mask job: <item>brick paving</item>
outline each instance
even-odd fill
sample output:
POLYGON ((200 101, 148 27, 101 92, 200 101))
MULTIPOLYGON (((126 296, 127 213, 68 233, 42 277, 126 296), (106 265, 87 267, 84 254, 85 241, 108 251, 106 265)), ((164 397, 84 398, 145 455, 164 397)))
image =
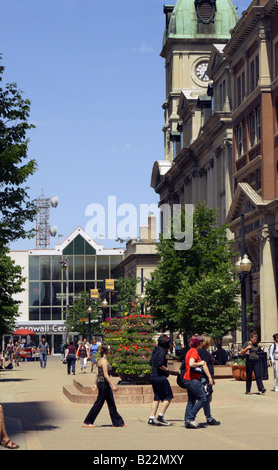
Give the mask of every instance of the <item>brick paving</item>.
MULTIPOLYGON (((49 357, 46 370, 42 370, 38 362, 25 362, 11 371, 0 371, 0 401, 4 409, 7 430, 11 438, 20 445, 20 450, 86 450, 97 451, 105 449, 124 452, 129 450, 158 452, 165 451, 206 450, 276 450, 278 446, 278 393, 272 392, 272 370, 269 368, 269 380, 264 382, 267 391, 265 395, 258 395, 254 381, 251 395, 245 395, 245 382, 238 382, 231 378, 217 380, 214 390, 212 404, 212 414, 216 419, 221 421, 221 425, 216 427, 208 427, 204 425, 205 421, 203 411, 198 412, 197 420, 202 426, 196 430, 184 429, 184 412, 186 403, 172 403, 167 412, 166 419, 173 425, 169 427, 151 427, 147 425, 150 409, 150 404, 122 404, 116 405, 126 424, 125 428, 113 428, 106 405, 104 406, 95 423, 96 428, 82 428, 82 423, 90 408, 91 404, 73 403, 63 394, 63 386, 72 384, 74 376, 67 376, 66 366, 62 364, 59 357, 49 357)), ((91 373, 81 375, 78 362, 76 378, 88 383, 91 373)), ((175 386, 175 376, 170 376, 171 383, 175 386)))

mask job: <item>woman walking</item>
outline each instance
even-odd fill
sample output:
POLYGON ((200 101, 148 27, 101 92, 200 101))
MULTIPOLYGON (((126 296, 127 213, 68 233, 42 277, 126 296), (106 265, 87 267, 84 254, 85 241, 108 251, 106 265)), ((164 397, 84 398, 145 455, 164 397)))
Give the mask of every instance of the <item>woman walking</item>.
POLYGON ((78 358, 79 356, 81 372, 82 374, 84 368, 84 373, 86 373, 86 368, 88 356, 88 350, 86 346, 85 345, 84 341, 82 341, 78 348, 77 353, 78 358))
POLYGON ((254 371, 257 387, 259 392, 264 393, 266 392, 261 378, 261 374, 259 360, 259 354, 263 351, 261 343, 258 343, 258 336, 256 332, 250 333, 250 341, 245 343, 242 348, 240 352, 241 355, 246 355, 246 376, 247 374, 246 381, 246 394, 251 394, 252 378, 252 372, 254 371))
MULTIPOLYGON (((98 396, 93 406, 84 421, 83 427, 94 427, 94 423, 106 400, 109 409, 109 413, 114 427, 124 427, 125 425, 124 421, 117 411, 116 406, 114 399, 113 392, 117 389, 110 378, 109 373, 112 368, 107 359, 109 354, 109 349, 108 345, 102 345, 100 349, 101 358, 98 362, 98 373, 97 380, 98 396)), ((95 390, 96 386, 95 384, 92 388, 95 390)))
POLYGON ((97 366, 97 362, 96 355, 98 352, 98 346, 95 339, 92 339, 90 347, 90 351, 91 367, 91 372, 95 372, 94 371, 97 366))
POLYGON ((4 352, 4 355, 7 356, 11 364, 12 364, 13 360, 14 346, 11 339, 9 339, 8 344, 7 342, 6 348, 4 352))
POLYGON ((205 404, 207 399, 201 380, 202 371, 198 371, 198 368, 202 368, 208 379, 209 385, 213 386, 213 380, 205 361, 201 359, 197 350, 200 346, 202 342, 202 337, 195 335, 190 340, 190 345, 191 347, 187 353, 185 359, 185 372, 183 380, 188 392, 188 401, 185 413, 185 427, 195 429, 199 427, 195 420, 197 414, 205 404))
POLYGON ((75 371, 76 355, 76 348, 73 343, 73 341, 70 341, 69 344, 68 348, 66 350, 65 359, 67 362, 67 372, 69 376, 72 368, 72 370, 73 375, 75 375, 75 371))
POLYGON ((149 425, 161 425, 168 426, 171 424, 165 420, 164 416, 173 398, 172 390, 169 382, 167 378, 169 375, 169 371, 167 367, 167 354, 170 347, 170 339, 165 335, 161 335, 158 340, 158 344, 154 349, 151 356, 150 365, 152 366, 151 377, 151 382, 154 394, 154 399, 151 406, 151 413, 148 422, 149 425), (160 402, 162 403, 161 410, 156 420, 155 418, 160 402))
MULTIPOLYGON (((209 380, 204 371, 201 377, 201 383, 207 387, 208 393, 206 396, 206 400, 203 407, 205 416, 207 421, 207 425, 221 425, 220 421, 215 420, 211 415, 211 409, 210 405, 212 401, 212 395, 213 391, 211 385, 209 385, 209 380)), ((213 359, 211 355, 208 350, 210 346, 210 338, 201 337, 204 338, 198 350, 199 357, 206 362, 208 368, 213 381, 213 385, 215 385, 214 376, 214 372, 213 359)))
POLYGON ((10 450, 18 449, 20 446, 12 441, 9 437, 6 430, 5 423, 4 413, 2 405, 0 405, 0 445, 6 448, 7 449, 12 449, 10 450))
POLYGON ((270 347, 269 351, 269 355, 273 369, 273 379, 274 377, 273 386, 273 391, 278 392, 278 334, 274 334, 273 337, 274 342, 270 347))

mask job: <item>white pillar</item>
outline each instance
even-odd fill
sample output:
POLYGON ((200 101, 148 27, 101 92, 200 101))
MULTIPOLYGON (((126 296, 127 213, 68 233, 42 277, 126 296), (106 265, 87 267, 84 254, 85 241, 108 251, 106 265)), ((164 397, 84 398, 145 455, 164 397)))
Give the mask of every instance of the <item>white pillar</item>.
POLYGON ((276 278, 275 267, 275 256, 273 244, 273 237, 270 235, 268 225, 265 225, 262 230, 261 234, 260 249, 260 298, 261 306, 260 304, 261 316, 261 342, 273 342, 272 335, 278 331, 277 312, 276 278))

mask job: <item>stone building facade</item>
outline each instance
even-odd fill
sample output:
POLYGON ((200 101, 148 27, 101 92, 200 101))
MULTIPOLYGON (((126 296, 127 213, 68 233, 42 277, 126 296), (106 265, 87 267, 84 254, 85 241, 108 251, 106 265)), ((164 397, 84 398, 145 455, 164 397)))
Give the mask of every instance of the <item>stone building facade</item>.
POLYGON ((245 214, 245 233, 246 251, 252 262, 252 270, 248 278, 247 299, 249 304, 253 304, 252 321, 262 340, 267 343, 272 342, 272 335, 278 331, 277 311, 278 221, 277 175, 278 165, 278 0, 254 0, 239 20, 234 4, 227 0, 206 0, 200 1, 178 0, 175 6, 165 6, 166 24, 161 55, 165 59, 166 75, 166 100, 163 106, 165 114, 164 135, 165 147, 164 160, 155 162, 153 166, 151 185, 160 197, 160 204, 196 204, 199 200, 218 210, 218 223, 230 223, 230 237, 234 239, 235 253, 240 251, 240 226, 241 214, 245 214))

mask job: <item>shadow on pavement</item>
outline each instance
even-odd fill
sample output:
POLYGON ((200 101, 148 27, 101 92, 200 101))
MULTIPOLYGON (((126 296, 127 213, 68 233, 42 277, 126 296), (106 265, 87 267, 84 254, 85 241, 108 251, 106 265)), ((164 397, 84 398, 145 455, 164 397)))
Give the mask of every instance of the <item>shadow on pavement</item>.
POLYGON ((54 413, 51 408, 51 402, 46 402, 42 403, 38 402, 24 402, 20 403, 2 403, 5 418, 13 418, 21 421, 24 432, 25 431, 51 430, 59 428, 59 426, 55 426, 55 417, 57 417, 57 412, 54 413))
POLYGON ((32 380, 34 379, 23 379, 17 378, 19 379, 15 378, 0 378, 0 385, 1 383, 10 382, 20 382, 32 380))

